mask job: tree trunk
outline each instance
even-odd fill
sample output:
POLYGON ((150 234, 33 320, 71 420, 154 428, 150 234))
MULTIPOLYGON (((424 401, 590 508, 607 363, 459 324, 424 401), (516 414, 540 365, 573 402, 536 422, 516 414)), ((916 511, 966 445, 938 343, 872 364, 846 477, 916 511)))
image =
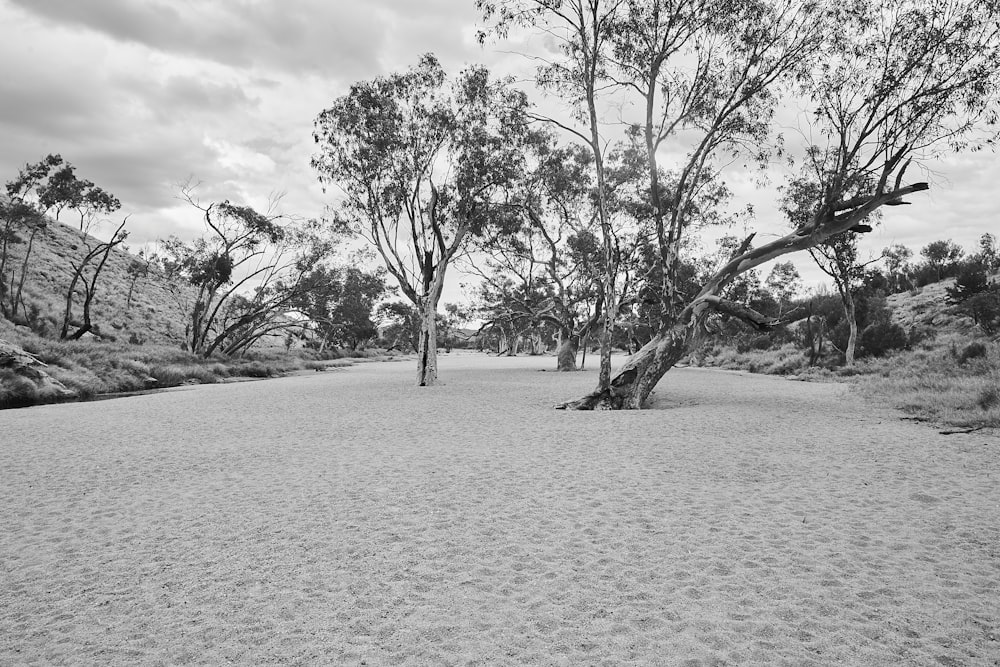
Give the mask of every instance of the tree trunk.
POLYGON ((436 299, 429 296, 421 299, 420 307, 420 328, 417 353, 418 359, 417 380, 418 386, 434 386, 437 382, 437 342, 436 319, 436 299))
POLYGON ((91 306, 94 293, 86 284, 85 286, 86 293, 83 306, 83 324, 73 334, 69 336, 69 340, 79 340, 84 335, 93 329, 91 317, 91 306))
POLYGON ((579 338, 571 334, 563 334, 557 352, 557 370, 561 372, 573 371, 577 371, 576 361, 579 345, 579 338))
POLYGON ((69 337, 69 331, 75 288, 81 276, 80 270, 76 270, 71 281, 66 298, 63 319, 60 334, 60 339, 64 340, 69 337))
MULTIPOLYGON (((614 328, 614 319, 611 315, 613 311, 610 308, 606 313, 600 335, 600 362, 597 392, 601 392, 610 388, 611 376, 611 357, 614 328)), ((612 299, 607 299, 606 303, 612 303, 612 299)))
POLYGON ((610 381, 606 389, 599 388, 585 397, 559 405, 560 409, 588 410, 599 409, 619 410, 624 409, 640 409, 660 379, 700 341, 702 336, 704 316, 696 316, 688 323, 680 323, 661 329, 651 340, 628 359, 622 368, 610 381))
POLYGON ((845 309, 845 313, 849 327, 849 335, 847 347, 845 353, 845 365, 852 366, 855 361, 855 357, 858 332, 858 328, 855 301, 849 290, 843 296, 845 309))

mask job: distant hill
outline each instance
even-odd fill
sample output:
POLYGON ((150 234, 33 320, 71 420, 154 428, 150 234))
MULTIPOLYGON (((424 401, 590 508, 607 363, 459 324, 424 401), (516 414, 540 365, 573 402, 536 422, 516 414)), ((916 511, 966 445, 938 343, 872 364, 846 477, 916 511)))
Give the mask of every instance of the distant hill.
MULTIPOLYGON (((141 264, 139 257, 118 247, 113 250, 100 275, 92 309, 93 332, 104 339, 181 345, 183 340, 185 317, 181 302, 192 297, 188 285, 171 283, 154 271, 134 280, 129 274, 129 266, 141 264)), ((67 292, 73 273, 71 262, 78 261, 86 251, 85 244, 95 245, 99 241, 66 224, 51 219, 48 225, 36 236, 28 264, 27 278, 24 289, 25 303, 36 328, 49 336, 57 336, 61 326, 67 292)), ((10 245, 9 251, 8 276, 12 267, 20 272, 27 244, 23 242, 10 245)), ((80 318, 82 311, 82 291, 74 300, 74 318, 80 318)), ((23 324, 24 313, 19 311, 17 320, 23 324)))

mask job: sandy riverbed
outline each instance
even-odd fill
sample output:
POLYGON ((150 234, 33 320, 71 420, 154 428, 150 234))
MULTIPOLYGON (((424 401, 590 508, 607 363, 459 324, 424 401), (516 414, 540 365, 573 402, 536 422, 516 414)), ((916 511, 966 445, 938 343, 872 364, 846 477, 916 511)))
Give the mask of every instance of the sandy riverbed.
POLYGON ((589 390, 595 375, 537 372, 555 361, 455 356, 441 360, 442 387, 416 388, 412 363, 380 363, 265 382, 200 387, 97 403, 69 404, 0 412, 0 664, 7 664, 666 665, 1000 665, 1000 443, 994 434, 949 435, 867 406, 842 385, 804 383, 751 375, 679 369, 662 381, 651 409, 636 413, 565 413, 550 406, 589 390))

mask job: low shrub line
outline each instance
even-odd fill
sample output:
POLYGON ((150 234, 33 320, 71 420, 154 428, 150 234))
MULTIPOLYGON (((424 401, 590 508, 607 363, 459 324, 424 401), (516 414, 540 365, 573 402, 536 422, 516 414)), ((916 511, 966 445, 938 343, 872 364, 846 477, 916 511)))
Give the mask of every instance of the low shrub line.
POLYGON ((710 345, 691 357, 690 362, 695 365, 816 380, 840 380, 852 382, 867 397, 887 406, 897 408, 919 419, 963 428, 1000 427, 1000 343, 984 339, 971 341, 960 335, 946 335, 920 344, 915 349, 894 351, 883 356, 861 359, 851 366, 809 366, 808 353, 791 343, 773 349, 738 351, 735 347, 710 345))

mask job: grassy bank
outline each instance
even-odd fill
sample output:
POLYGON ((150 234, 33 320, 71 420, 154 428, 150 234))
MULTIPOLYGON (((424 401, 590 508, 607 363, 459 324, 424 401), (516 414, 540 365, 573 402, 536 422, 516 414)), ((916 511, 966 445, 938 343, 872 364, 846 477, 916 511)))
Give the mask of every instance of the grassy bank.
POLYGON ((806 352, 791 343, 776 349, 740 351, 730 347, 710 346, 692 357, 691 363, 702 366, 789 376, 805 380, 839 380, 852 382, 866 397, 881 404, 902 410, 916 419, 962 428, 1000 427, 1000 343, 984 339, 972 340, 962 335, 944 335, 910 350, 899 351, 880 358, 861 359, 852 367, 809 367, 806 352))
MULTIPOLYGON (((39 337, 23 330, 0 324, 0 337, 22 348, 47 365, 46 373, 85 400, 103 395, 170 387, 195 383, 214 383, 241 378, 263 378, 274 377, 301 370, 321 370, 352 365, 355 361, 350 358, 340 358, 337 352, 320 357, 309 350, 256 352, 239 359, 215 358, 206 359, 171 346, 161 345, 136 345, 87 341, 58 341, 39 337)), ((7 370, 0 370, 0 408, 19 407, 59 400, 59 392, 38 388, 36 384, 7 370)), ((380 351, 358 354, 362 357, 378 355, 380 351)))

